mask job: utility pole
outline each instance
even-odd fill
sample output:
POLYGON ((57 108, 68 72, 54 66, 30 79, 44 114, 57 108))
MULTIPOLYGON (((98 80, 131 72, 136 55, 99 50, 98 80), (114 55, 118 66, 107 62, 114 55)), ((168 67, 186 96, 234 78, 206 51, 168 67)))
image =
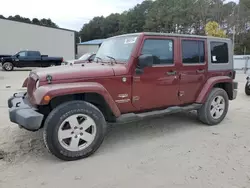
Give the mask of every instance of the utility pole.
POLYGON ((233 34, 232 45, 233 47, 232 46, 233 52, 233 56, 234 54, 235 40, 236 26, 234 24, 233 29, 233 34))

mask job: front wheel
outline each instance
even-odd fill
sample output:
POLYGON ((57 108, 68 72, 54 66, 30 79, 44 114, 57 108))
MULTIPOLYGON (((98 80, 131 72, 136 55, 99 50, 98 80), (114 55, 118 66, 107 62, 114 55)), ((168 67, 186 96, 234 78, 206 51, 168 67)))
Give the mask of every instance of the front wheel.
POLYGON ((14 67, 12 63, 10 62, 5 62, 4 64, 3 62, 2 68, 6 71, 12 71, 14 67))
POLYGON ((220 123, 225 117, 228 111, 229 103, 228 95, 227 95, 226 91, 220 88, 214 88, 210 93, 207 99, 207 100, 198 111, 198 117, 200 121, 208 125, 215 125, 220 123))
POLYGON ((95 152, 100 146, 104 139, 105 134, 106 130, 106 122, 104 117, 100 110, 91 104, 83 101, 71 101, 60 105, 53 110, 46 119, 44 127, 44 141, 46 146, 50 151, 50 152, 61 160, 70 161, 81 159, 89 156, 95 152))
POLYGON ((250 94, 250 83, 247 82, 245 86, 245 94, 249 96, 250 94))

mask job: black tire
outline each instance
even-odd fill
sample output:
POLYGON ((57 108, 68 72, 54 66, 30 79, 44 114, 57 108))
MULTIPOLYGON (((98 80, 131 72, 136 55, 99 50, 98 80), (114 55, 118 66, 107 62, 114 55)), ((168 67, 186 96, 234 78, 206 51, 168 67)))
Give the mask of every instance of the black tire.
POLYGON ((89 156, 95 152, 99 148, 103 141, 106 133, 107 125, 104 117, 100 110, 93 105, 87 102, 81 101, 69 101, 71 102, 66 102, 60 105, 54 109, 52 111, 48 116, 45 122, 44 127, 43 135, 44 139, 44 143, 51 153, 61 160, 70 161, 81 159, 89 156), (58 134, 59 128, 63 121, 74 114, 84 114, 92 118, 96 125, 96 133, 94 139, 89 146, 82 150, 78 151, 71 151, 64 148, 60 143, 58 138, 58 134))
POLYGON ((6 71, 11 71, 15 68, 14 67, 13 63, 9 62, 5 62, 4 64, 3 62, 2 68, 6 71))
POLYGON ((249 87, 247 82, 245 85, 245 94, 249 96, 250 94, 250 85, 249 87))
POLYGON ((208 97, 206 101, 198 111, 198 116, 199 120, 205 124, 210 125, 210 126, 219 124, 225 117, 228 111, 229 103, 228 95, 227 95, 226 91, 220 88, 213 88, 208 97), (210 112, 212 102, 217 96, 221 96, 224 100, 225 104, 225 108, 221 116, 217 119, 213 117, 212 116, 210 112))

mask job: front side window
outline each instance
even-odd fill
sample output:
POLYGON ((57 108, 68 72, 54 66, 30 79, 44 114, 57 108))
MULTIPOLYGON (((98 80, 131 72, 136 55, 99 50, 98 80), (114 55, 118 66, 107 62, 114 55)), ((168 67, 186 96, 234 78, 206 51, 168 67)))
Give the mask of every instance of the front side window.
POLYGON ((182 60, 183 64, 197 64, 204 63, 205 61, 205 54, 204 45, 204 41, 188 40, 182 40, 182 60))
POLYGON ((150 54, 154 56, 155 60, 154 59, 154 64, 173 64, 174 62, 174 57, 173 44, 173 40, 169 39, 146 39, 144 42, 143 48, 142 49, 141 54, 150 54))
POLYGON ((20 52, 19 55, 19 57, 26 57, 26 54, 28 53, 24 52, 20 52))
POLYGON ((211 53, 211 62, 214 63, 228 63, 229 60, 228 47, 227 43, 223 42, 212 42, 210 43, 211 53))
POLYGON ((110 57, 114 58, 116 61, 121 62, 127 62, 130 58, 132 52, 136 44, 137 40, 137 35, 132 35, 134 36, 124 36, 107 39, 104 41, 98 50, 96 56, 95 61, 98 60, 99 62, 100 58, 104 61, 106 60, 110 61, 110 57))

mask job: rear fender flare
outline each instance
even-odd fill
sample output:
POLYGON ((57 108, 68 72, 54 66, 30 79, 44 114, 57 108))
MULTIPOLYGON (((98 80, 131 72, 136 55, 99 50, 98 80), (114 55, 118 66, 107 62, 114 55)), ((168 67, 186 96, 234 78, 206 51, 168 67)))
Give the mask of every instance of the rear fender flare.
POLYGON ((203 87, 199 95, 196 100, 196 103, 205 103, 205 102, 207 98, 207 97, 211 91, 215 84, 222 83, 232 83, 232 78, 231 78, 227 76, 219 76, 215 77, 209 78, 203 87))
POLYGON ((122 114, 121 113, 119 109, 109 93, 101 84, 93 82, 80 82, 78 83, 71 83, 57 84, 45 85, 41 86, 37 89, 35 91, 33 95, 33 102, 38 105, 46 105, 50 102, 49 101, 45 101, 43 100, 44 96, 48 96, 52 99, 55 97, 66 95, 76 94, 85 93, 95 93, 99 94, 103 97, 107 104, 108 105, 115 116, 118 117, 122 114))

